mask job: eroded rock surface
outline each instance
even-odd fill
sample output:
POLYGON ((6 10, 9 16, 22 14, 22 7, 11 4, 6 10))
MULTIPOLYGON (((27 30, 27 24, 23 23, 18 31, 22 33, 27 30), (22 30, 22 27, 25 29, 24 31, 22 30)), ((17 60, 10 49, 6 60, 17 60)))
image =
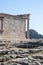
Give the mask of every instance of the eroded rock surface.
POLYGON ((38 46, 40 47, 30 48, 19 48, 14 46, 16 45, 12 44, 10 45, 9 43, 8 46, 2 47, 4 46, 0 46, 0 65, 43 65, 43 48, 42 50, 43 47, 42 47, 38 46), (11 47, 10 48, 10 46, 11 46, 11 47))

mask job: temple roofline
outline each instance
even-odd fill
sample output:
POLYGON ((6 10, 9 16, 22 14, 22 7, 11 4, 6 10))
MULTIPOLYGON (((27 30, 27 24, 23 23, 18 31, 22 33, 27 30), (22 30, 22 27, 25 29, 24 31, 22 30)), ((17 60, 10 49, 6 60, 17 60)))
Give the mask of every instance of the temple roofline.
POLYGON ((2 17, 7 16, 17 17, 21 17, 25 18, 29 17, 30 14, 23 14, 19 15, 21 14, 17 15, 13 15, 4 13, 0 13, 1 18, 2 17))

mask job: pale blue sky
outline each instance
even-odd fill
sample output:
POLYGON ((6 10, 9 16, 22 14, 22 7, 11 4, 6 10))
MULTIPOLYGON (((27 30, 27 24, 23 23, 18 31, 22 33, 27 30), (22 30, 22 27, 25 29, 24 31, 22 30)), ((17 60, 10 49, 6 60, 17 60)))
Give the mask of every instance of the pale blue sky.
POLYGON ((43 0, 0 0, 0 13, 7 13, 15 15, 16 13, 16 15, 19 14, 31 14, 30 17, 30 29, 34 29, 35 30, 41 34, 43 34, 43 0))

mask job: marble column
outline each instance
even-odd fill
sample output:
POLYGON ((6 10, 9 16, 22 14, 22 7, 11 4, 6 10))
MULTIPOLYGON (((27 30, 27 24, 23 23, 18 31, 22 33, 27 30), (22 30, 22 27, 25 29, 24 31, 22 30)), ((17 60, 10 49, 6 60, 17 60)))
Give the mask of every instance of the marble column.
POLYGON ((0 17, 1 22, 0 25, 1 25, 0 32, 1 34, 3 31, 3 17, 0 17))
POLYGON ((3 32, 3 20, 2 18, 1 25, 1 32, 3 32))
POLYGON ((25 28, 26 34, 26 38, 29 38, 29 19, 27 17, 26 22, 26 30, 25 28))
POLYGON ((29 38, 29 19, 27 19, 27 38, 29 38))

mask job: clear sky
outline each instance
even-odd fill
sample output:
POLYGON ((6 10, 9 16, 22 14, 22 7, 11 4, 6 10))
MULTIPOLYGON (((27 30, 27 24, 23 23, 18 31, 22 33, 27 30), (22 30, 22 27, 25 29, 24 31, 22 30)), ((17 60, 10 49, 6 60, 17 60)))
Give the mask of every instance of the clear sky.
POLYGON ((38 33, 43 34, 43 0, 0 0, 0 13, 7 13, 15 15, 16 13, 16 15, 19 14, 31 14, 30 17, 30 29, 33 29, 37 31, 38 33))

